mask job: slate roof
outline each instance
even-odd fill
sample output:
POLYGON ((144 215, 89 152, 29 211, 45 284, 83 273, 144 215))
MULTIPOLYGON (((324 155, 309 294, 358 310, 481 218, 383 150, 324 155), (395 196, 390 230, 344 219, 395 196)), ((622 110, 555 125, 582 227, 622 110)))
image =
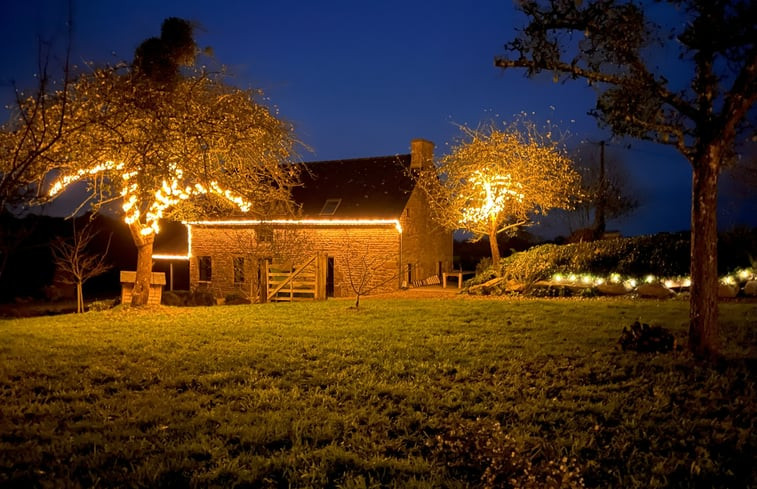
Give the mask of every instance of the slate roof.
POLYGON ((399 218, 415 185, 409 171, 411 156, 401 155, 305 163, 307 171, 303 171, 300 179, 302 184, 292 189, 292 197, 304 218, 321 219, 352 219, 356 218, 385 219, 399 218), (321 214, 328 199, 342 199, 333 214, 321 214))
MULTIPOLYGON (((415 186, 409 171, 411 155, 401 155, 304 163, 307 170, 300 174, 300 185, 292 188, 292 198, 300 213, 300 218, 317 219, 399 219, 415 186), (340 203, 333 214, 323 215, 324 204, 330 199, 340 199, 340 203)), ((155 236, 154 254, 186 254, 188 247, 186 227, 179 223, 165 221, 161 223, 162 232, 155 236)))

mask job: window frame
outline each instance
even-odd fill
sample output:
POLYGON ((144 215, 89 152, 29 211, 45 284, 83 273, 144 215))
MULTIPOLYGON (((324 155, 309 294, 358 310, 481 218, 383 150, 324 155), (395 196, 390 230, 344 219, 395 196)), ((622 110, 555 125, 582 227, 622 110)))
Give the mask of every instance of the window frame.
POLYGON ((198 276, 198 283, 208 283, 212 282, 212 275, 213 261, 211 256, 207 255, 197 256, 198 276))
POLYGON ((319 214, 323 216, 333 216, 341 205, 342 199, 340 198, 328 198, 325 202, 319 214), (333 209, 330 207, 333 206, 333 209))
POLYGON ((233 256, 232 259, 233 284, 237 285, 246 284, 245 263, 245 256, 233 256))

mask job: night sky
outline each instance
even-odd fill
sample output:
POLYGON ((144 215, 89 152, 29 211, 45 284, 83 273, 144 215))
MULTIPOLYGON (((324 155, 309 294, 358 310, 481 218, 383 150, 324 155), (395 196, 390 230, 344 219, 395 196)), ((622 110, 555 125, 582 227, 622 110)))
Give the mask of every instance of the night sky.
MULTIPOLYGON (((580 81, 564 85, 552 83, 551 75, 528 80, 521 72, 495 69, 493 59, 524 21, 509 1, 331 1, 323 2, 301 1, 136 1, 122 2, 79 0, 74 5, 73 62, 111 63, 132 59, 134 49, 143 39, 159 35, 161 20, 172 15, 195 21, 202 27, 195 35, 201 47, 212 46, 216 63, 225 65, 233 77, 230 82, 241 87, 263 89, 269 105, 278 107, 280 117, 294 123, 297 137, 313 151, 301 151, 303 161, 310 161, 407 153, 412 138, 426 138, 437 144, 436 155, 444 154, 459 133, 456 124, 477 125, 480 121, 509 120, 524 111, 538 122, 550 121, 571 134, 568 145, 577 146, 582 140, 597 141, 611 138, 586 113, 594 104, 593 92, 580 81)), ((641 207, 631 216, 607 226, 629 235, 689 229, 690 171, 688 163, 671 148, 628 141, 611 141, 607 148, 608 161, 624 161, 641 207)), ((4 106, 11 98, 11 80, 23 88, 33 86, 33 74, 37 72, 38 38, 52 41, 59 53, 65 42, 67 9, 64 1, 5 2, 0 23, 0 96, 4 106)), ((757 203, 721 198, 721 229, 742 223, 757 224, 757 203)), ((531 231, 546 236, 562 230, 545 227, 531 231)))

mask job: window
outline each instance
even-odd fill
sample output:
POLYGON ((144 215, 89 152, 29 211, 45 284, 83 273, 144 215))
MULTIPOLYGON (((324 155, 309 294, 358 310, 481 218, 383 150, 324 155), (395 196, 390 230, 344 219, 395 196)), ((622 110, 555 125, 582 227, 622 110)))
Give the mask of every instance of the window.
POLYGON ((199 282, 210 282, 212 278, 212 261, 210 256, 199 256, 198 260, 199 282))
POLYGON ((339 206, 341 202, 340 198, 335 199, 327 199, 324 205, 319 214, 322 215, 334 215, 339 206))
POLYGON ((263 242, 267 243, 271 243, 273 240, 273 229, 269 227, 260 227, 256 229, 256 238, 259 243, 263 242))
POLYGON ((244 257, 233 257, 233 273, 234 283, 237 284, 244 283, 245 281, 244 261, 244 257))

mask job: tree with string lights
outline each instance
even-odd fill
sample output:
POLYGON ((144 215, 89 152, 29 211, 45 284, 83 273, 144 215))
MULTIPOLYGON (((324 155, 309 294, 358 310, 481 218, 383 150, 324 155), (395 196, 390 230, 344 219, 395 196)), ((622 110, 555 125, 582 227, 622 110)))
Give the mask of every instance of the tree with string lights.
POLYGON ((164 218, 190 218, 234 210, 260 217, 289 206, 289 189, 296 179, 295 167, 286 164, 293 154, 292 128, 256 99, 259 94, 230 86, 219 76, 191 67, 198 52, 192 36, 192 25, 183 19, 170 18, 163 22, 161 37, 148 39, 137 48, 133 63, 91 70, 71 83, 66 99, 60 100, 52 93, 47 101, 50 113, 60 112, 64 127, 61 138, 45 156, 56 177, 47 191, 46 198, 55 198, 77 181, 86 181, 89 190, 81 206, 90 205, 96 210, 116 201, 138 250, 137 270, 132 305, 147 304, 152 267, 152 251, 155 234, 159 232, 159 221, 164 218))
POLYGON ((552 141, 550 132, 542 134, 533 123, 524 121, 501 127, 492 124, 475 129, 461 125, 463 137, 441 161, 438 166, 419 172, 418 183, 424 190, 435 220, 447 229, 461 229, 472 233, 474 241, 488 236, 493 266, 499 264, 500 254, 497 238, 500 233, 513 233, 555 208, 570 208, 578 194, 579 176, 558 141, 552 141))

